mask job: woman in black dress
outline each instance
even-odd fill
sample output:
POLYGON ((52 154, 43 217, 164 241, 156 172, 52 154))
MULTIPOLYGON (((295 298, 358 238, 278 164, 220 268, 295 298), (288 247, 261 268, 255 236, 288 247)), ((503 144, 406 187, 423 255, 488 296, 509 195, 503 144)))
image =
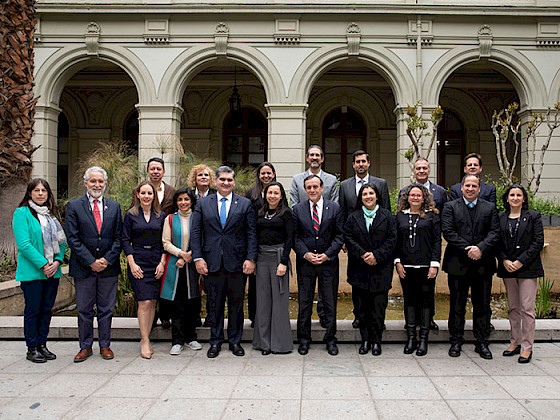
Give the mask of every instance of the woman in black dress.
POLYGON ((519 353, 518 363, 529 363, 532 357, 532 347, 535 335, 535 303, 537 284, 537 278, 544 276, 544 272, 540 255, 544 245, 544 233, 540 212, 528 209, 528 197, 525 189, 520 185, 512 185, 503 193, 502 200, 506 211, 500 214, 500 232, 498 276, 503 278, 507 294, 509 309, 509 318, 511 330, 510 346, 503 352, 503 356, 513 356, 519 353))
POLYGON ((153 350, 149 338, 154 317, 156 304, 160 289, 160 280, 164 271, 165 254, 162 245, 162 230, 165 217, 165 213, 161 211, 154 186, 148 181, 143 181, 134 189, 132 205, 124 217, 122 239, 122 247, 128 261, 128 276, 131 281, 135 297, 138 303, 138 318, 141 335, 141 354, 143 358, 150 359, 153 354, 153 350))
POLYGON ((357 294, 356 303, 360 321, 360 330, 362 341, 358 354, 367 354, 371 347, 374 357, 382 353, 381 342, 386 309, 388 302, 388 294, 392 284, 393 253, 396 243, 396 227, 394 218, 390 211, 381 207, 381 196, 376 186, 371 184, 364 184, 359 192, 355 210, 348 218, 346 225, 344 238, 348 253, 348 281, 353 287, 353 293, 357 294))
POLYGON ((170 355, 180 355, 185 343, 191 350, 201 350, 202 346, 197 340, 196 327, 198 316, 200 312, 200 303, 199 276, 195 269, 192 259, 192 253, 190 249, 190 227, 192 211, 197 201, 195 193, 192 189, 184 187, 177 190, 173 198, 172 214, 168 215, 163 226, 162 243, 167 255, 160 297, 173 302, 172 318, 172 345, 170 355))
POLYGON ((259 248, 256 269, 256 289, 257 295, 256 304, 255 327, 253 339, 254 348, 261 349, 263 356, 272 353, 287 353, 292 351, 293 345, 289 311, 289 257, 293 241, 293 226, 292 215, 287 203, 286 193, 281 183, 271 182, 264 189, 265 202, 257 214, 257 237, 259 248))
MULTIPOLYGON (((265 187, 272 182, 276 180, 276 174, 274 166, 269 162, 263 162, 255 169, 255 181, 251 188, 247 191, 245 196, 252 202, 255 213, 257 215, 264 203, 264 199, 263 195, 265 187)), ((249 318, 251 321, 251 326, 254 326, 256 307, 256 276, 254 273, 248 275, 248 306, 249 318)))
POLYGON ((429 191, 423 186, 413 184, 405 188, 399 199, 396 216, 397 232, 397 241, 395 265, 403 290, 405 319, 407 335, 407 342, 403 350, 404 354, 412 354, 417 348, 416 355, 423 356, 427 354, 428 345, 429 327, 434 297, 435 279, 440 265, 441 253, 441 226, 439 213, 429 191), (420 325, 420 344, 416 338, 416 327, 420 325))

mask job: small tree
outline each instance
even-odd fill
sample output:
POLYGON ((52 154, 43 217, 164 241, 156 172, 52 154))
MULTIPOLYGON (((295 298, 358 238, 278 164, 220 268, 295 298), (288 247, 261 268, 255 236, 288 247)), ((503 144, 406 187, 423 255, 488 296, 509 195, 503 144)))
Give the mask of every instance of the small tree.
POLYGON ((529 153, 529 160, 531 167, 531 174, 527 181, 528 188, 534 193, 536 193, 540 186, 540 181, 544 165, 544 156, 550 144, 553 133, 560 125, 560 101, 554 105, 554 108, 548 107, 546 114, 534 113, 531 120, 528 125, 527 131, 528 137, 528 144, 533 153, 529 153), (538 163, 536 168, 535 166, 537 149, 536 151, 537 134, 537 130, 543 122, 546 122, 548 129, 548 133, 545 141, 542 146, 538 163))
POLYGON ((428 124, 423 120, 422 116, 418 112, 418 108, 421 102, 417 102, 414 106, 407 106, 407 113, 408 117, 406 118, 407 126, 406 132, 410 139, 412 144, 408 151, 404 155, 408 162, 411 170, 411 181, 414 181, 413 171, 414 167, 414 162, 419 158, 423 158, 428 159, 429 157, 437 136, 437 127, 442 120, 444 112, 442 108, 438 106, 433 110, 431 115, 432 127, 431 133, 424 132, 428 129, 428 124), (430 137, 429 145, 425 150, 423 137, 430 137))
POLYGON ((494 110, 491 127, 495 138, 496 152, 500 171, 503 179, 510 185, 514 183, 514 175, 520 143, 518 136, 521 121, 519 119, 516 114, 519 105, 515 102, 499 112, 494 110), (512 155, 508 158, 508 144, 514 142, 514 150, 512 155))

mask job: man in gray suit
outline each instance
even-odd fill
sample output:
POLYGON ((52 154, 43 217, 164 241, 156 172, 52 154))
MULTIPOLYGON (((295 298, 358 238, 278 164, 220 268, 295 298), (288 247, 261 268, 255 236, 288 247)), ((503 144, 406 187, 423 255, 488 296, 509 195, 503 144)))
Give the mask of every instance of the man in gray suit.
MULTIPOLYGON (((367 152, 363 150, 357 150, 353 155, 353 161, 352 165, 355 172, 354 176, 341 182, 340 189, 340 205, 345 223, 349 215, 353 212, 356 205, 357 196, 361 187, 365 184, 375 185, 378 189, 381 195, 378 199, 381 207, 391 210, 391 206, 387 183, 384 179, 369 175, 369 169, 371 164, 369 156, 367 152)), ((354 328, 359 328, 359 322, 355 308, 354 311, 355 319, 352 324, 354 328)), ((354 308, 357 306, 354 301, 354 308)), ((353 302, 355 295, 353 293, 353 302)))
POLYGON ((322 148, 317 145, 312 145, 307 149, 306 156, 306 160, 309 166, 307 171, 294 175, 290 191, 290 203, 291 207, 300 202, 307 200, 307 197, 304 186, 304 180, 310 175, 316 175, 320 177, 323 182, 323 198, 339 203, 339 192, 338 181, 334 175, 325 172, 320 169, 324 160, 324 154, 322 148))

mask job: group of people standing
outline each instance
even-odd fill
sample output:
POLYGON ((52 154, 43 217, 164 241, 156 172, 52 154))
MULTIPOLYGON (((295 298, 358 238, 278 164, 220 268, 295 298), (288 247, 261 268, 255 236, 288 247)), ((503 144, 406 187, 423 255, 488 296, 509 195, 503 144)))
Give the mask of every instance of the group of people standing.
POLYGON ((450 202, 444 189, 429 181, 430 166, 424 158, 414 162, 415 182, 400 191, 396 215, 392 214, 386 181, 369 175, 370 157, 362 149, 353 154, 354 176, 341 182, 321 169, 325 157, 321 148, 313 144, 306 152, 309 170, 294 176, 290 192, 290 206, 283 185, 277 181, 274 165, 267 161, 257 167, 254 186, 242 197, 234 193, 235 171, 224 165, 213 173, 207 165, 196 165, 189 176, 190 186, 176 190, 163 182, 165 167, 162 159, 152 157, 147 166, 148 181, 141 182, 134 190, 132 204, 122 220, 120 204, 104 197, 108 174, 100 167, 89 168, 84 174, 85 196, 67 203, 64 233, 51 189, 44 179, 33 179, 14 216, 13 225, 19 252, 16 279, 21 282, 25 298, 25 333, 29 361, 42 362, 57 357, 46 348, 49 323, 66 245, 71 247, 70 273, 75 282, 80 350, 73 360, 80 363, 92 355, 94 306, 97 314, 100 352, 104 360, 115 357, 110 348, 111 317, 115 304, 121 249, 127 257, 127 270, 138 305, 141 357, 149 359, 154 355, 149 336, 156 319, 171 323, 172 337, 171 355, 179 355, 185 345, 195 351, 203 348, 197 340, 196 327, 200 325, 201 293, 207 293, 206 324, 210 329, 209 359, 219 356, 224 339, 224 307, 227 300, 229 350, 236 356, 245 355, 241 342, 244 320, 243 306, 247 276, 249 280, 249 315, 254 326, 253 345, 265 355, 292 352, 293 344, 289 312, 290 251, 295 250, 299 307, 297 323, 298 352, 304 356, 310 349, 313 300, 317 283, 319 319, 325 330, 323 338, 328 354, 337 356, 336 322, 340 251, 348 252, 348 281, 352 286, 355 322, 363 338, 358 353, 380 355, 388 297, 395 268, 403 287, 406 336, 405 354, 427 355, 429 330, 438 328, 433 321, 435 280, 441 265, 442 235, 447 242, 442 268, 448 273, 450 296, 449 329, 451 337, 450 357, 460 356, 464 332, 466 299, 470 287, 472 296, 475 349, 485 359, 493 358, 487 344, 490 331, 490 293, 498 256, 498 273, 506 284, 512 333, 511 344, 503 356, 519 355, 520 364, 531 360, 534 331, 536 278, 543 275, 540 253, 545 238, 539 213, 528 209, 528 195, 521 185, 510 186, 502 198, 507 211, 497 216, 495 188, 478 179, 483 166, 479 154, 466 156, 463 181, 450 189, 450 202))

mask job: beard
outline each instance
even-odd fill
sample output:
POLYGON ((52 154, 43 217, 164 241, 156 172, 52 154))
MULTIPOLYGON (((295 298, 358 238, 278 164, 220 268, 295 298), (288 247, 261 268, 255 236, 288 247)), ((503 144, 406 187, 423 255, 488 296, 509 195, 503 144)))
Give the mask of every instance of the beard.
POLYGON ((95 199, 96 199, 100 198, 103 194, 105 190, 105 186, 103 189, 99 190, 95 190, 88 188, 87 189, 87 193, 92 197, 95 199))

